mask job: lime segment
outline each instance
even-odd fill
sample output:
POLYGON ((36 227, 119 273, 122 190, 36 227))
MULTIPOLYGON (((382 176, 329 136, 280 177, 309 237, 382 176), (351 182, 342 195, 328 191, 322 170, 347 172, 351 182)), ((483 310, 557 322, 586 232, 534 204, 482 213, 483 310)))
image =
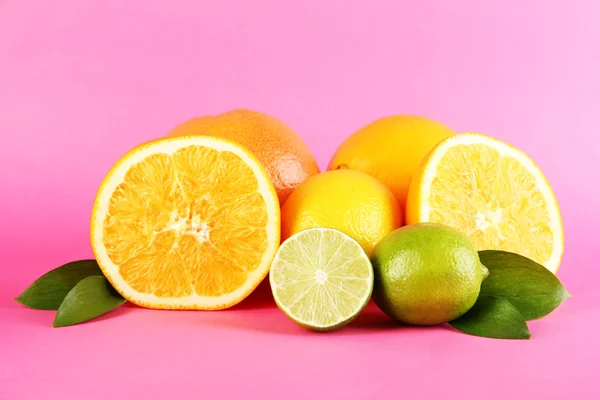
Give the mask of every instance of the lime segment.
POLYGON ((270 274, 270 282, 274 298, 279 308, 295 322, 307 328, 320 331, 330 331, 341 327, 353 321, 367 304, 372 294, 374 278, 371 262, 358 242, 338 230, 326 228, 313 228, 299 232, 288 239, 281 245, 272 264, 270 274))

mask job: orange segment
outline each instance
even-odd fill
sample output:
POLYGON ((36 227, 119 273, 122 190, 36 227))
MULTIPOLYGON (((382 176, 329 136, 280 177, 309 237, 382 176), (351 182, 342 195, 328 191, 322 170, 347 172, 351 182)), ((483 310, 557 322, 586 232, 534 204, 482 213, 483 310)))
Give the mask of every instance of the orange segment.
POLYGON ((554 272, 558 269, 563 251, 563 227, 557 203, 551 188, 540 170, 527 155, 503 142, 480 134, 462 134, 446 140, 436 147, 423 162, 410 187, 407 210, 408 223, 435 222, 449 225, 466 233, 478 250, 493 249, 515 252, 532 259, 554 272))
POLYGON ((205 136, 195 136, 164 139, 139 146, 128 153, 112 168, 100 187, 93 209, 91 234, 94 253, 104 273, 118 291, 131 302, 151 308, 218 309, 229 307, 244 299, 266 275, 279 243, 280 218, 277 196, 265 170, 254 156, 240 146, 224 140, 205 136))

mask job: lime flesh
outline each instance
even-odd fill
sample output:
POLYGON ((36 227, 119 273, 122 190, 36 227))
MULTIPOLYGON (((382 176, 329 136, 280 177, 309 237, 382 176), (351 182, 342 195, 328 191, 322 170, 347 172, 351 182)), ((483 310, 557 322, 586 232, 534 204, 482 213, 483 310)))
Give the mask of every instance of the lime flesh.
POLYGON ((286 240, 280 247, 271 266, 270 275, 270 282, 274 298, 279 308, 291 319, 300 325, 312 330, 329 331, 339 328, 349 323, 357 317, 367 304, 373 291, 374 277, 371 262, 359 243, 347 235, 335 229, 323 228, 312 228, 297 233, 286 240))

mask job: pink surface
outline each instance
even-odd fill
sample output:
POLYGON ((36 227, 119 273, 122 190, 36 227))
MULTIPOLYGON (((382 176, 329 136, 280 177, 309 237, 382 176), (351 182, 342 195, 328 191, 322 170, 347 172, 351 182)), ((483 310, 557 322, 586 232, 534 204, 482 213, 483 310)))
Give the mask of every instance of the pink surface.
POLYGON ((600 34, 598 1, 503 0, 499 1, 322 1, 105 1, 101 2, 4 0, 0 4, 0 202, 2 221, 0 225, 0 399, 243 398, 313 399, 428 398, 468 399, 599 398, 597 368, 600 364, 600 300, 596 257, 599 208, 600 139, 597 123, 600 104, 600 34), (547 174, 561 204, 566 230, 566 252, 559 276, 573 296, 550 317, 531 323, 531 341, 504 341, 471 337, 443 327, 426 329, 397 327, 371 305, 355 324, 334 334, 312 334, 296 326, 275 308, 266 285, 235 310, 220 312, 163 312, 127 306, 96 321, 70 328, 50 329, 53 313, 25 309, 11 300, 39 275, 65 262, 92 256, 88 240, 88 221, 95 190, 110 166, 135 144, 164 134, 174 125, 193 116, 226 111, 240 106, 260 110, 284 120, 305 138, 324 168, 337 145, 354 130, 383 115, 413 112, 443 121, 458 131, 479 131, 504 139, 528 152, 547 174))

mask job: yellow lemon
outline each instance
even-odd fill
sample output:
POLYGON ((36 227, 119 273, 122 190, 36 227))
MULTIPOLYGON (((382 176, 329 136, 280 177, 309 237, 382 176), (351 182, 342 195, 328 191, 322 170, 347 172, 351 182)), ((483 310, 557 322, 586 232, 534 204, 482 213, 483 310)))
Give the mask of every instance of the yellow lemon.
POLYGON ((468 133, 452 137, 442 142, 432 150, 420 166, 410 186, 407 208, 407 220, 409 224, 427 222, 446 224, 465 233, 478 250, 502 250, 517 253, 534 260, 555 273, 559 267, 564 247, 563 225, 557 202, 550 186, 540 169, 525 153, 501 141, 481 134, 468 133))
POLYGON ((327 169, 334 170, 341 167, 364 172, 376 178, 386 185, 394 193, 403 211, 405 206, 411 177, 417 169, 421 161, 433 147, 441 141, 455 134, 453 130, 441 123, 424 117, 411 115, 397 115, 382 118, 371 123, 362 128, 345 140, 335 153, 327 169))
POLYGON ((402 225, 403 216, 397 201, 389 189, 376 179, 359 171, 345 170, 337 170, 314 175, 301 184, 291 195, 281 209, 282 239, 286 239, 297 232, 311 228, 334 228, 350 236, 360 243, 364 250, 369 254, 380 239, 402 225))

